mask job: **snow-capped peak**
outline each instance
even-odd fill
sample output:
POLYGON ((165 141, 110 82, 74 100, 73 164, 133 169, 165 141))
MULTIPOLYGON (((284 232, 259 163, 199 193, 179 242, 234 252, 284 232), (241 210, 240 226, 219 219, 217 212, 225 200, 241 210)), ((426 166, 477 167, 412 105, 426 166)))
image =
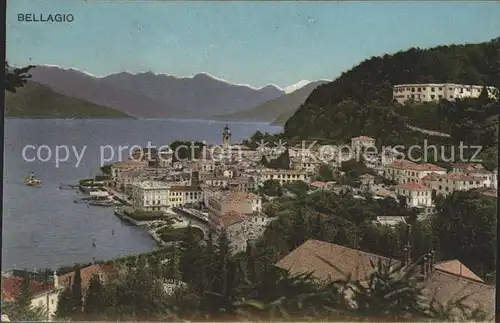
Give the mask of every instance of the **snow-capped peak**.
POLYGON ((306 80, 301 80, 295 84, 288 86, 284 88, 285 93, 287 93, 287 94, 295 91, 305 86, 311 82, 306 80))

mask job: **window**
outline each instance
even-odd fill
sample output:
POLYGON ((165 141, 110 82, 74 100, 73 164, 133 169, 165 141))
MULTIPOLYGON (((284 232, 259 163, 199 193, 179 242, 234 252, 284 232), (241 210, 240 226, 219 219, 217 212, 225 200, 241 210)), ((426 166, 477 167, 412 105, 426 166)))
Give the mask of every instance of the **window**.
POLYGON ((431 92, 435 92, 435 88, 433 87, 431 87, 431 92))
POLYGON ((414 92, 415 92, 415 88, 412 88, 411 91, 414 92))
POLYGON ((420 92, 421 92, 421 88, 418 88, 417 91, 420 92))
POLYGON ((412 93, 411 98, 415 98, 415 97, 412 93))
POLYGON ((453 97, 453 95, 450 95, 450 99, 454 98, 453 97))
POLYGON ((439 95, 440 100, 443 96, 441 95, 439 95))
POLYGON ((435 95, 431 95, 431 99, 435 99, 435 95))
POLYGON ((452 91, 452 88, 451 87, 447 89, 451 90, 449 91, 452 91))
POLYGON ((442 87, 439 87, 439 90, 442 91, 442 87))

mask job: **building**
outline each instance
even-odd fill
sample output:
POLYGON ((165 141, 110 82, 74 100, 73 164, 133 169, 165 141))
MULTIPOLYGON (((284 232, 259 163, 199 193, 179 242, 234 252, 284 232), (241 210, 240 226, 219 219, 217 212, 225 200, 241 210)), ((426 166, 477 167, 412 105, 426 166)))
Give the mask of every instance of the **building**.
POLYGON ((270 220, 265 215, 256 213, 252 214, 243 214, 233 211, 228 211, 220 216, 215 222, 216 224, 216 228, 218 232, 225 231, 230 242, 231 250, 232 254, 242 252, 246 249, 248 241, 257 239, 263 232, 270 220))
POLYGON ((366 173, 360 176, 359 179, 361 183, 362 188, 365 189, 371 189, 375 183, 375 176, 366 173))
POLYGON ((351 146, 354 151, 355 152, 359 152, 367 148, 375 147, 376 139, 374 138, 369 137, 365 136, 357 136, 359 137, 355 137, 351 138, 351 146))
POLYGON ((112 164, 110 168, 111 170, 111 184, 116 187, 117 187, 119 182, 122 182, 121 177, 121 173, 127 171, 132 170, 136 170, 145 168, 148 165, 146 161, 130 160, 125 160, 127 161, 123 161, 112 164))
POLYGON ((240 176, 230 180, 229 180, 227 184, 229 189, 233 191, 244 192, 248 193, 253 192, 256 190, 257 186, 255 181, 252 177, 244 176, 240 176))
POLYGON ((252 193, 238 192, 234 192, 230 191, 225 193, 217 194, 213 194, 208 200, 207 206, 211 214, 216 218, 225 213, 232 211, 242 214, 251 214, 255 212, 261 212, 262 208, 262 198, 257 195, 252 193))
MULTIPOLYGON (((361 282, 367 281, 375 270, 373 264, 381 263, 396 266, 404 264, 412 265, 408 252, 404 252, 405 259, 410 259, 410 261, 393 259, 362 251, 318 240, 308 240, 276 263, 276 267, 289 271, 293 276, 305 273, 311 273, 314 278, 321 282, 329 282, 339 280, 344 280, 348 277, 361 282), (322 259, 326 259, 336 266, 330 265, 322 259)), ((420 267, 420 278, 424 294, 430 299, 433 299, 443 305, 452 303, 461 300, 467 306, 473 309, 480 308, 488 315, 487 320, 493 320, 495 313, 495 286, 487 285, 475 274, 458 260, 435 261, 433 253, 429 253, 426 258, 415 264, 420 267)))
POLYGON ((327 163, 321 162, 323 161, 316 160, 312 157, 307 157, 304 156, 300 157, 296 157, 290 158, 290 168, 293 170, 303 171, 307 173, 313 173, 317 172, 320 166, 327 163))
POLYGON ((418 183, 422 181, 420 180, 427 175, 432 172, 443 175, 446 174, 446 169, 429 163, 417 164, 407 160, 398 160, 393 163, 388 165, 384 167, 384 177, 388 179, 392 180, 399 184, 402 184, 410 182, 414 182, 418 183))
POLYGON ((132 202, 134 207, 146 211, 155 211, 166 210, 171 204, 169 200, 170 196, 170 185, 164 182, 154 181, 145 181, 141 182, 135 183, 132 186, 132 202))
POLYGON ((197 161, 197 167, 198 171, 202 172, 213 173, 215 170, 215 161, 211 160, 201 159, 197 161))
POLYGON ((281 185, 298 181, 302 181, 307 182, 308 178, 305 171, 300 171, 294 170, 272 169, 266 169, 261 172, 261 178, 260 182, 262 183, 268 180, 275 180, 279 181, 281 185))
MULTIPOLYGON (((433 208, 432 190, 420 183, 413 183, 409 182, 409 183, 400 184, 395 187, 397 195, 405 196, 406 198, 407 207, 428 208, 433 208)), ((427 210, 425 213, 432 212, 427 210)))
POLYGON ((472 170, 466 171, 466 174, 471 177, 482 182, 484 187, 489 187, 495 189, 497 189, 498 183, 498 172, 499 171, 495 170, 492 172, 485 169, 475 169, 477 170, 472 170))
POLYGON ((432 194, 440 194, 444 196, 448 195, 455 191, 465 191, 476 188, 484 187, 488 187, 486 180, 479 178, 472 177, 465 173, 459 172, 453 172, 442 175, 435 173, 431 173, 425 176, 422 180, 423 185, 435 193, 432 194))
MULTIPOLYGON (((99 264, 95 264, 80 269, 80 273, 82 285, 82 289, 85 291, 89 286, 92 278, 95 274, 104 284, 113 278, 117 276, 118 272, 117 272, 116 268, 111 265, 99 264)), ((69 288, 73 285, 75 274, 75 270, 67 273, 57 276, 57 284, 65 288, 69 288)))
POLYGON ((224 128, 222 135, 222 143, 223 147, 225 150, 230 149, 231 145, 231 132, 229 127, 226 123, 226 125, 224 128))
POLYGON ((477 170, 484 170, 484 168, 481 164, 477 163, 452 163, 452 172, 460 172, 464 173, 477 170))
MULTIPOLYGON (((442 99, 453 101, 456 99, 473 98, 478 98, 483 90, 484 86, 480 85, 468 85, 448 83, 439 84, 431 83, 427 83, 425 84, 406 84, 394 85, 393 90, 393 99, 401 104, 411 100, 415 102, 436 102, 442 99)), ((491 99, 495 97, 496 88, 491 86, 487 86, 488 95, 491 99)))
POLYGON ((185 204, 197 204, 203 201, 203 193, 202 189, 198 186, 171 186, 170 189, 169 199, 169 203, 173 206, 179 206, 185 204))
MULTIPOLYGON (((54 316, 57 309, 59 295, 63 288, 58 285, 56 275, 53 283, 44 283, 34 280, 30 280, 29 285, 31 296, 31 307, 42 309, 46 315, 46 320, 51 321, 54 316)), ((6 303, 15 301, 18 296, 20 295, 23 282, 23 278, 15 276, 6 277, 2 276, 2 294, 1 301, 6 303)))

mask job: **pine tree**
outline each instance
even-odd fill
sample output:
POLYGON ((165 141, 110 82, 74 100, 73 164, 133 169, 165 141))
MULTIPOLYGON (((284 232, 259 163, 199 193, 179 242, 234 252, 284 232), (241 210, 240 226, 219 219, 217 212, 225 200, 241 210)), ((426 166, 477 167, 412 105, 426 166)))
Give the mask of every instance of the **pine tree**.
POLYGON ((104 287, 101 282, 98 276, 94 275, 91 280, 87 291, 85 300, 84 305, 84 313, 92 315, 96 315, 104 311, 104 306, 105 304, 103 296, 104 292, 104 287))
POLYGON ((80 266, 77 266, 75 270, 74 280, 73 283, 72 288, 73 306, 73 310, 75 314, 81 313, 82 309, 82 284, 81 271, 80 266))
POLYGON ((182 251, 180 259, 180 268, 182 276, 183 281, 190 283, 194 285, 196 289, 200 288, 200 269, 202 265, 202 258, 203 254, 202 249, 200 245, 199 240, 195 235, 191 225, 189 225, 187 231, 186 238, 181 243, 181 249, 182 251))
POLYGON ((23 279, 21 285, 19 294, 15 300, 14 305, 12 309, 12 313, 10 318, 21 321, 27 320, 29 316, 31 309, 31 304, 32 294, 30 288, 30 282, 28 274, 25 272, 23 275, 23 279))
POLYGON ((56 314, 56 317, 60 319, 66 319, 71 318, 73 314, 74 302, 72 291, 70 288, 65 288, 59 295, 56 314))
POLYGON ((216 311, 223 308, 227 305, 226 300, 227 302, 228 280, 229 269, 228 265, 231 253, 230 241, 225 230, 223 230, 218 238, 216 256, 215 254, 216 276, 214 282, 213 292, 218 295, 212 303, 216 311))

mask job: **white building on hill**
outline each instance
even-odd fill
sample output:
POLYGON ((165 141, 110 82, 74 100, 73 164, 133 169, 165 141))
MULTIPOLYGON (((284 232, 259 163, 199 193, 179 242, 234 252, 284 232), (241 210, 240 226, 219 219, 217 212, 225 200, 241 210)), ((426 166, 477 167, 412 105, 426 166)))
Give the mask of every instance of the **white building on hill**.
MULTIPOLYGON (((483 85, 470 85, 447 83, 438 84, 434 83, 428 83, 424 84, 404 84, 394 85, 393 90, 393 99, 399 103, 403 103, 410 100, 417 102, 437 102, 442 99, 445 99, 449 101, 454 101, 455 99, 474 98, 478 98, 480 95, 484 87, 483 85)), ((490 98, 495 98, 496 88, 492 86, 487 86, 488 94, 490 98)))

